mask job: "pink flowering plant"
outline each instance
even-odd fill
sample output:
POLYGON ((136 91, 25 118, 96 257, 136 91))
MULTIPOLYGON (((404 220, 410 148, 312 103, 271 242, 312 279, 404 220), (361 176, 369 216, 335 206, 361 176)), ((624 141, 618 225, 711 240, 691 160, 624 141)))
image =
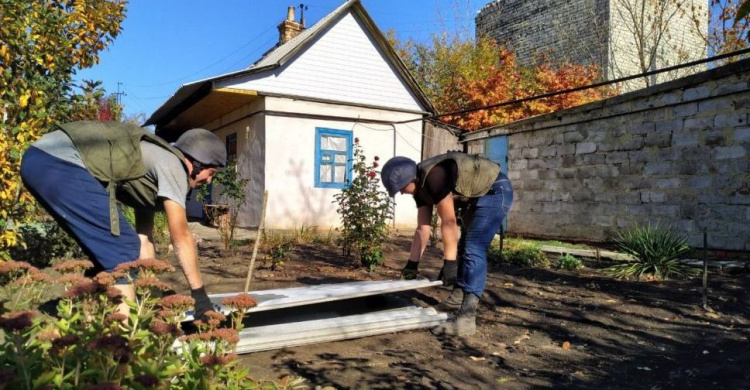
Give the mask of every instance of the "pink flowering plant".
POLYGON ((382 246, 388 234, 388 220, 392 218, 392 203, 386 192, 382 189, 379 176, 379 157, 375 156, 373 160, 368 163, 358 138, 355 138, 354 147, 353 165, 350 184, 334 197, 338 206, 337 210, 341 218, 340 236, 338 242, 345 255, 354 254, 361 264, 373 270, 384 261, 382 246))
POLYGON ((92 278, 83 277, 84 270, 94 265, 87 261, 69 261, 54 266, 55 278, 26 263, 13 261, 0 262, 0 389, 258 389, 303 388, 302 379, 295 379, 281 384, 256 382, 250 378, 248 370, 240 366, 235 351, 244 314, 257 303, 246 294, 227 299, 226 304, 237 311, 228 322, 222 314, 211 312, 206 318, 195 322, 195 333, 186 336, 183 327, 184 313, 192 308, 194 299, 181 295, 163 295, 171 288, 159 279, 160 274, 175 270, 169 263, 151 259, 143 259, 121 265, 113 273, 100 273, 92 278), (135 302, 124 299, 115 285, 120 280, 132 281, 138 298, 135 302), (52 296, 51 291, 58 291, 56 305, 39 304, 52 296), (123 302, 130 308, 129 315, 122 314, 118 308, 123 302))

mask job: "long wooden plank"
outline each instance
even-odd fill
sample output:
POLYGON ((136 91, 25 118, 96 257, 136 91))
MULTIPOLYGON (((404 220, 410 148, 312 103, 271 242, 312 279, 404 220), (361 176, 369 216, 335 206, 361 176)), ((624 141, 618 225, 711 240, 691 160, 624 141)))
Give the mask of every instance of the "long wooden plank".
MULTIPOLYGON (((417 289, 441 285, 442 281, 432 281, 425 279, 413 280, 361 281, 307 286, 290 288, 253 291, 248 293, 257 300, 258 305, 250 310, 250 312, 258 312, 348 299, 417 289)), ((209 296, 216 310, 228 315, 229 310, 220 304, 223 298, 235 296, 240 292, 234 293, 212 294, 209 296)), ((192 312, 188 312, 188 321, 192 319, 192 312)))

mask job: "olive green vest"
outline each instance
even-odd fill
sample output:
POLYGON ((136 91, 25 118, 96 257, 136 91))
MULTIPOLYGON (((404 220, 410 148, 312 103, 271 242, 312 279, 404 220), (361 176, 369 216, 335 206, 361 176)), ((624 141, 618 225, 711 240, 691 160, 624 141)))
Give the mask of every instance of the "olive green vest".
POLYGON ((81 121, 56 125, 69 136, 78 150, 87 169, 95 178, 104 183, 110 198, 110 222, 111 232, 115 237, 120 235, 118 211, 116 199, 132 207, 154 209, 157 205, 158 184, 146 179, 146 167, 143 160, 140 142, 144 140, 155 144, 171 152, 179 158, 187 173, 188 169, 183 154, 164 140, 135 125, 118 122, 81 121))
POLYGON ((449 160, 453 160, 457 166, 457 180, 455 188, 455 192, 459 195, 468 198, 480 197, 486 194, 490 189, 500 172, 501 167, 496 163, 486 158, 476 155, 457 152, 449 152, 428 159, 423 161, 417 165, 418 169, 417 196, 434 204, 435 200, 431 199, 424 187, 427 176, 432 168, 444 161, 449 160))

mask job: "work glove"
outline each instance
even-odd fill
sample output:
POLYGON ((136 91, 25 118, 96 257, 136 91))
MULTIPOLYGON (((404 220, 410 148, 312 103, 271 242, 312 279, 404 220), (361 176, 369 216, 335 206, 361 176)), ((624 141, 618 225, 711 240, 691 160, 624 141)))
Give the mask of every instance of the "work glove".
POLYGON ((444 260, 443 266, 438 276, 438 280, 443 280, 443 286, 447 286, 450 287, 455 285, 457 277, 457 268, 458 261, 452 260, 444 260))
POLYGON ((195 307, 194 316, 194 320, 203 319, 206 312, 214 310, 214 307, 207 294, 204 287, 199 288, 191 290, 191 297, 195 300, 194 309, 195 307))
POLYGON ((419 261, 408 260, 406 265, 401 271, 401 278, 405 280, 412 280, 417 278, 418 274, 418 269, 419 261))

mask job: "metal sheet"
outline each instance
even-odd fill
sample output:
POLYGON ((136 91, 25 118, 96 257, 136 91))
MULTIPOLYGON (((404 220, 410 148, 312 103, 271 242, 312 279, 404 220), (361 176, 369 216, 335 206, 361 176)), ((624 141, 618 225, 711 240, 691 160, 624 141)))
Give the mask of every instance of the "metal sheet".
MULTIPOLYGON (((248 293, 258 301, 258 305, 250 310, 250 312, 258 312, 335 301, 395 292, 412 290, 441 285, 442 281, 432 281, 425 279, 413 280, 360 281, 343 283, 316 285, 290 288, 254 291, 248 293)), ((228 314, 229 310, 220 303, 223 298, 236 296, 240 292, 234 293, 213 294, 209 295, 217 311, 228 314)), ((188 320, 192 320, 192 312, 188 312, 188 320)))

